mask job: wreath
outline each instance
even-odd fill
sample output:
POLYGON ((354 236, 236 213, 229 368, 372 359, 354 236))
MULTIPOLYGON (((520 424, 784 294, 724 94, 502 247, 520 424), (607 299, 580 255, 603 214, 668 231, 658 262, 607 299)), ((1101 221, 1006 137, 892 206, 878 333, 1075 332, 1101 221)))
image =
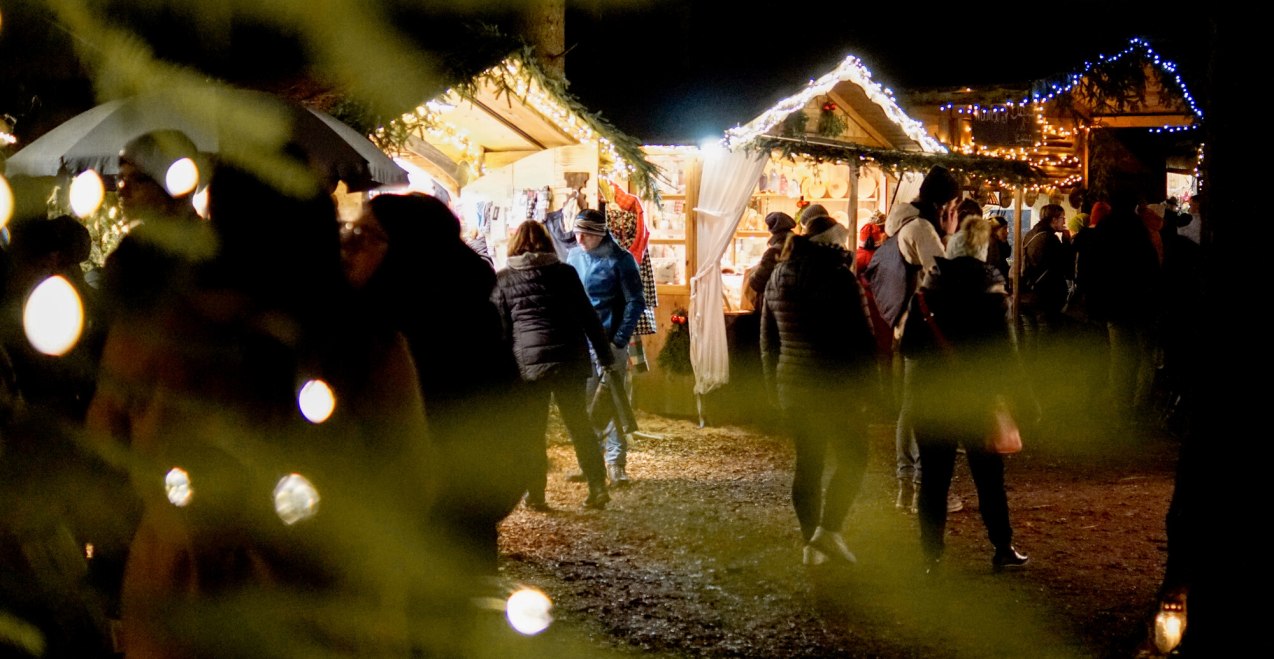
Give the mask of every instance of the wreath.
POLYGON ((684 308, 678 308, 672 314, 670 319, 672 324, 657 359, 660 368, 668 373, 680 375, 689 375, 693 373, 690 357, 690 339, 687 312, 684 308))

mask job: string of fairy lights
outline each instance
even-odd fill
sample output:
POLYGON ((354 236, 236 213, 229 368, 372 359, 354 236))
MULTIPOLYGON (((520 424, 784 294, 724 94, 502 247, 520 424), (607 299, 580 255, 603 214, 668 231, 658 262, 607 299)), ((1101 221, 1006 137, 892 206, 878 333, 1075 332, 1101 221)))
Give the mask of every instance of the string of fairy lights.
MULTIPOLYGON (((1082 165, 1081 158, 1068 153, 1076 133, 1091 131, 1091 126, 1079 126, 1074 130, 1049 122, 1044 112, 1045 105, 1073 89, 1096 67, 1108 64, 1138 53, 1161 70, 1165 78, 1174 82, 1182 98, 1193 115, 1194 121, 1186 125, 1165 125, 1146 129, 1152 133, 1180 133, 1197 130, 1204 115, 1177 70, 1176 64, 1163 58, 1143 39, 1133 37, 1126 48, 1111 56, 1101 55, 1095 62, 1085 62, 1082 70, 1069 74, 1063 83, 1053 82, 1043 83, 1038 90, 1019 100, 1006 100, 1003 104, 993 105, 947 103, 939 106, 939 112, 955 112, 957 116, 968 117, 970 122, 963 125, 967 142, 952 135, 952 142, 962 142, 954 148, 963 153, 1027 161, 1059 176, 1082 165), (974 139, 971 121, 985 116, 1021 112, 1028 107, 1034 114, 1039 137, 1031 147, 990 147, 981 145, 974 139)), ((1064 187, 1082 182, 1081 173, 1072 173, 1058 179, 1057 185, 1064 187)))
MULTIPOLYGON (((475 80, 487 80, 515 95, 550 122, 560 131, 581 143, 596 142, 599 148, 600 166, 599 174, 606 176, 629 177, 638 169, 619 154, 613 142, 591 125, 589 119, 574 112, 529 74, 517 58, 509 58, 477 76, 475 80)), ((455 88, 449 88, 435 99, 419 105, 411 112, 403 114, 397 121, 404 129, 419 134, 431 143, 445 145, 460 153, 471 179, 475 179, 487 173, 482 158, 483 150, 467 131, 446 120, 446 114, 466 101, 465 95, 455 88)), ((378 136, 383 136, 387 130, 383 127, 377 130, 378 136)))
POLYGON ((849 55, 835 69, 816 80, 812 80, 799 92, 780 101, 748 124, 727 130, 723 143, 728 148, 745 146, 765 134, 793 113, 804 109, 812 100, 829 92, 840 82, 852 82, 859 86, 865 94, 883 110, 888 118, 902 129, 908 137, 918 143, 924 152, 943 153, 947 150, 940 142, 928 134, 923 124, 907 115, 897 103, 891 91, 872 79, 872 74, 857 57, 849 55))

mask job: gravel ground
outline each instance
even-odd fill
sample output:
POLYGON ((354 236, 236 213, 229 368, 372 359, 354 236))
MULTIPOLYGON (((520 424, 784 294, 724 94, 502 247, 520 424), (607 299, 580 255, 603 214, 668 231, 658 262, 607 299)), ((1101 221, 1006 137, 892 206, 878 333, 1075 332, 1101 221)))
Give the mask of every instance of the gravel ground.
POLYGON ((547 501, 556 509, 544 514, 520 507, 501 525, 501 572, 506 581, 536 586, 553 598, 555 625, 522 648, 532 655, 619 656, 636 653, 673 657, 1130 657, 1141 643, 1165 559, 1164 518, 1171 494, 1178 443, 1170 439, 1027 442, 1026 450, 1010 459, 1006 475, 1017 547, 1032 556, 1030 565, 1020 572, 995 574, 967 465, 961 461, 953 488, 967 506, 950 518, 945 569, 937 579, 921 574, 915 517, 894 510, 892 425, 874 424, 869 435, 871 458, 862 493, 852 509, 844 535, 860 561, 853 569, 802 566, 799 532, 789 498, 793 455, 787 439, 747 427, 698 427, 695 422, 638 413, 642 431, 629 448, 630 487, 613 492, 613 501, 603 512, 581 509, 586 486, 565 480, 577 465, 560 424, 553 423, 548 439, 551 468, 547 501))

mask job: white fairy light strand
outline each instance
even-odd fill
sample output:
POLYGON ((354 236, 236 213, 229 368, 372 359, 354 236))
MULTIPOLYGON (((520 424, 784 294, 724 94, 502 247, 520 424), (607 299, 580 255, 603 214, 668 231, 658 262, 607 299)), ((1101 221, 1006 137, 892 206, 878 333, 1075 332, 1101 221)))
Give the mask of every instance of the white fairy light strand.
POLYGON ((857 84, 871 100, 880 106, 890 120, 903 129, 907 136, 918 143, 926 153, 946 153, 947 149, 935 139, 928 135, 923 124, 907 115, 895 102, 892 92, 871 79, 871 74, 857 57, 850 55, 845 58, 836 69, 809 83, 802 91, 781 101, 749 123, 726 131, 725 145, 731 148, 749 143, 767 132, 794 112, 802 110, 814 97, 828 93, 839 82, 847 81, 857 84))
MULTIPOLYGON (((600 174, 626 176, 636 173, 636 168, 619 155, 612 142, 590 126, 588 121, 570 110, 550 92, 542 88, 515 58, 510 58, 480 74, 476 79, 497 78, 510 90, 561 131, 581 143, 596 142, 599 146, 601 165, 600 174)), ((462 152, 467 160, 471 177, 476 178, 486 173, 481 161, 483 150, 473 143, 469 134, 446 121, 442 113, 465 102, 464 96, 452 87, 434 99, 417 106, 413 112, 402 114, 400 121, 410 129, 422 131, 429 141, 446 144, 462 152)))

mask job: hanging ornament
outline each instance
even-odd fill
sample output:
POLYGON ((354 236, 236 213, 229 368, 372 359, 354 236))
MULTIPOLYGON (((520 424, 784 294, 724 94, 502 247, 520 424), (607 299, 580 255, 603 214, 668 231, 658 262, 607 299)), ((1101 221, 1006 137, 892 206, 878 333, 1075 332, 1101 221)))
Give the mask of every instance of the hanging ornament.
POLYGON ((831 138, 837 137, 844 132, 847 126, 845 121, 837 111, 837 107, 835 103, 830 100, 825 100, 821 106, 817 130, 819 136, 831 138))
POLYGON ((670 318, 672 324, 668 331, 665 342, 657 358, 658 365, 665 373, 676 375, 693 375, 693 369, 690 359, 690 338, 688 324, 688 312, 683 308, 675 309, 670 318))

